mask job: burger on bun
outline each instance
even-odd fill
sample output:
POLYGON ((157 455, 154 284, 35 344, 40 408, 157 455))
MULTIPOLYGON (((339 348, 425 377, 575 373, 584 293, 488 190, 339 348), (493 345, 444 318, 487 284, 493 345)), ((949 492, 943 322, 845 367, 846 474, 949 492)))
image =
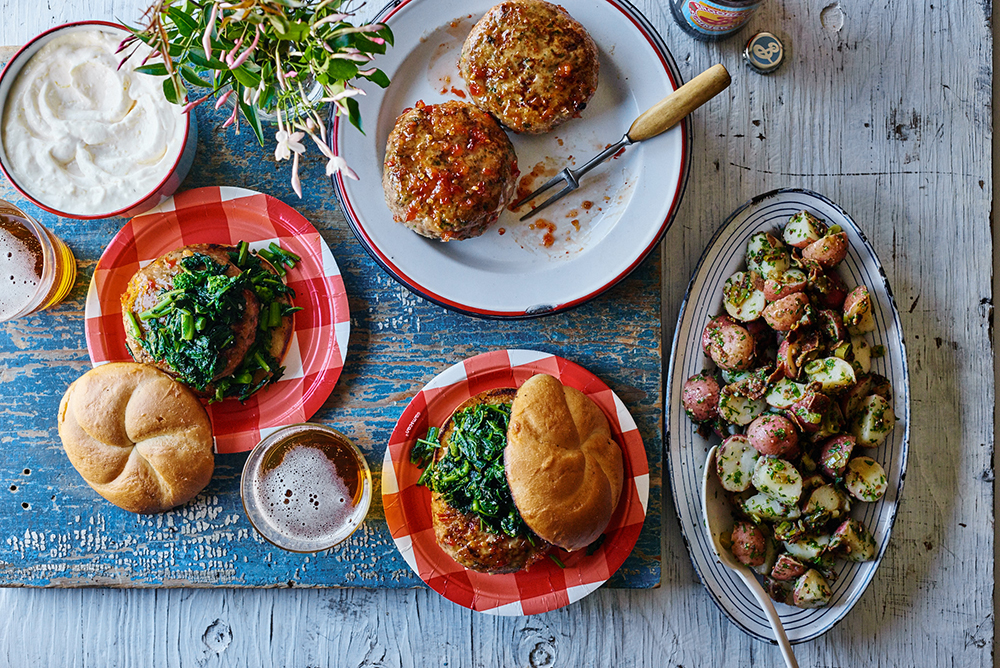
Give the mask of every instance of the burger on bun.
POLYGON ((520 388, 493 389, 475 395, 456 408, 440 430, 434 429, 412 449, 411 458, 419 467, 431 460, 419 481, 431 489, 432 521, 437 542, 456 562, 474 571, 494 574, 522 571, 544 557, 553 546, 572 552, 593 544, 606 528, 617 505, 623 482, 622 450, 611 437, 609 423, 600 408, 582 392, 563 385, 552 376, 541 374, 528 379, 520 388))

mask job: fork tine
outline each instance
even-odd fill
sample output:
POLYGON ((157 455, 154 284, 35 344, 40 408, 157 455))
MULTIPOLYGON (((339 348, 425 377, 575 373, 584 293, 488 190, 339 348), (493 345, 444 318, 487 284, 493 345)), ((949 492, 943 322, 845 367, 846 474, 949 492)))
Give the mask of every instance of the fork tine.
POLYGON ((563 197, 576 189, 576 185, 570 183, 560 191, 546 200, 540 205, 518 219, 520 221, 524 221, 533 216, 563 197))
POLYGON ((556 185, 561 181, 566 181, 566 175, 565 170, 563 170, 532 193, 511 205, 511 209, 516 210, 525 204, 556 185))

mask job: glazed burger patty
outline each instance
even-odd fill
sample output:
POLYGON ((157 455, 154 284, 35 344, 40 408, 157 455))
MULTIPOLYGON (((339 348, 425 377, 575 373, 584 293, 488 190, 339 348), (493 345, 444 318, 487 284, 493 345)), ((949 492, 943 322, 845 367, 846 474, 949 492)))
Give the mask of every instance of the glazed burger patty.
POLYGON ((475 25, 464 43, 459 64, 474 102, 515 132, 536 134, 546 132, 580 114, 594 94, 598 85, 599 62, 596 44, 584 28, 561 7, 539 0, 509 0, 490 9, 475 25))
MULTIPOLYGON (((431 499, 432 521, 437 541, 441 548, 459 564, 475 571, 494 574, 516 572, 527 568, 546 554, 551 546, 538 538, 534 545, 524 536, 513 537, 495 534, 483 529, 476 513, 464 513, 449 505, 440 493, 432 492, 431 499)), ((517 390, 511 388, 501 388, 476 395, 457 408, 456 413, 479 403, 510 404, 513 400, 517 390)), ((442 431, 440 439, 441 447, 435 452, 435 461, 439 460, 447 451, 453 429, 453 421, 450 417, 442 431)))
POLYGON ((439 240, 465 239, 479 236, 496 220, 513 195, 518 173, 514 149, 509 139, 494 119, 473 105, 457 100, 435 105, 418 105, 401 113, 388 139, 384 163, 383 186, 386 202, 395 220, 423 236, 439 240))
MULTIPOLYGON (((121 301, 124 317, 129 311, 138 314, 153 307, 160 301, 162 292, 173 289, 173 278, 182 271, 179 260, 197 254, 205 255, 218 264, 226 267, 225 275, 236 276, 240 271, 228 254, 236 249, 231 246, 216 244, 198 244, 184 247, 167 253, 137 272, 130 281, 121 301)), ((242 295, 246 302, 242 319, 233 326, 234 342, 222 352, 225 363, 213 380, 228 376, 235 371, 254 342, 258 326, 260 303, 252 291, 245 289, 242 295)), ((176 377, 177 373, 169 364, 153 358, 135 337, 126 324, 126 344, 134 361, 150 364, 176 377)))

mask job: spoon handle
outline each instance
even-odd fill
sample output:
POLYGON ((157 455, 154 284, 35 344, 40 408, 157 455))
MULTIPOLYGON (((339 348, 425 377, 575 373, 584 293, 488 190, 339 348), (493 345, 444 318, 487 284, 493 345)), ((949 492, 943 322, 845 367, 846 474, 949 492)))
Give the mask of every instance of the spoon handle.
POLYGON ((759 582, 748 569, 738 569, 737 571, 757 600, 768 619, 774 632, 786 664, 787 668, 798 668, 798 664, 777 612, 770 598, 759 582))

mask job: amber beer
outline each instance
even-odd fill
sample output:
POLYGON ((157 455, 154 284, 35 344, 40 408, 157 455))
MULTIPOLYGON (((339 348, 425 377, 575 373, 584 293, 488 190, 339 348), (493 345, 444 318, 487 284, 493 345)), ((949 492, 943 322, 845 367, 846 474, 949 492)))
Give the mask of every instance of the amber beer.
POLYGON ((0 200, 0 322, 27 315, 51 307, 63 300, 73 285, 76 277, 76 264, 72 253, 65 243, 32 218, 10 203, 0 200))
POLYGON ((350 439, 334 429, 316 424, 299 424, 282 428, 261 441, 250 454, 243 471, 241 494, 246 513, 255 529, 266 539, 281 548, 296 552, 314 552, 332 547, 344 540, 360 526, 368 511, 372 494, 371 473, 363 455, 350 439))

